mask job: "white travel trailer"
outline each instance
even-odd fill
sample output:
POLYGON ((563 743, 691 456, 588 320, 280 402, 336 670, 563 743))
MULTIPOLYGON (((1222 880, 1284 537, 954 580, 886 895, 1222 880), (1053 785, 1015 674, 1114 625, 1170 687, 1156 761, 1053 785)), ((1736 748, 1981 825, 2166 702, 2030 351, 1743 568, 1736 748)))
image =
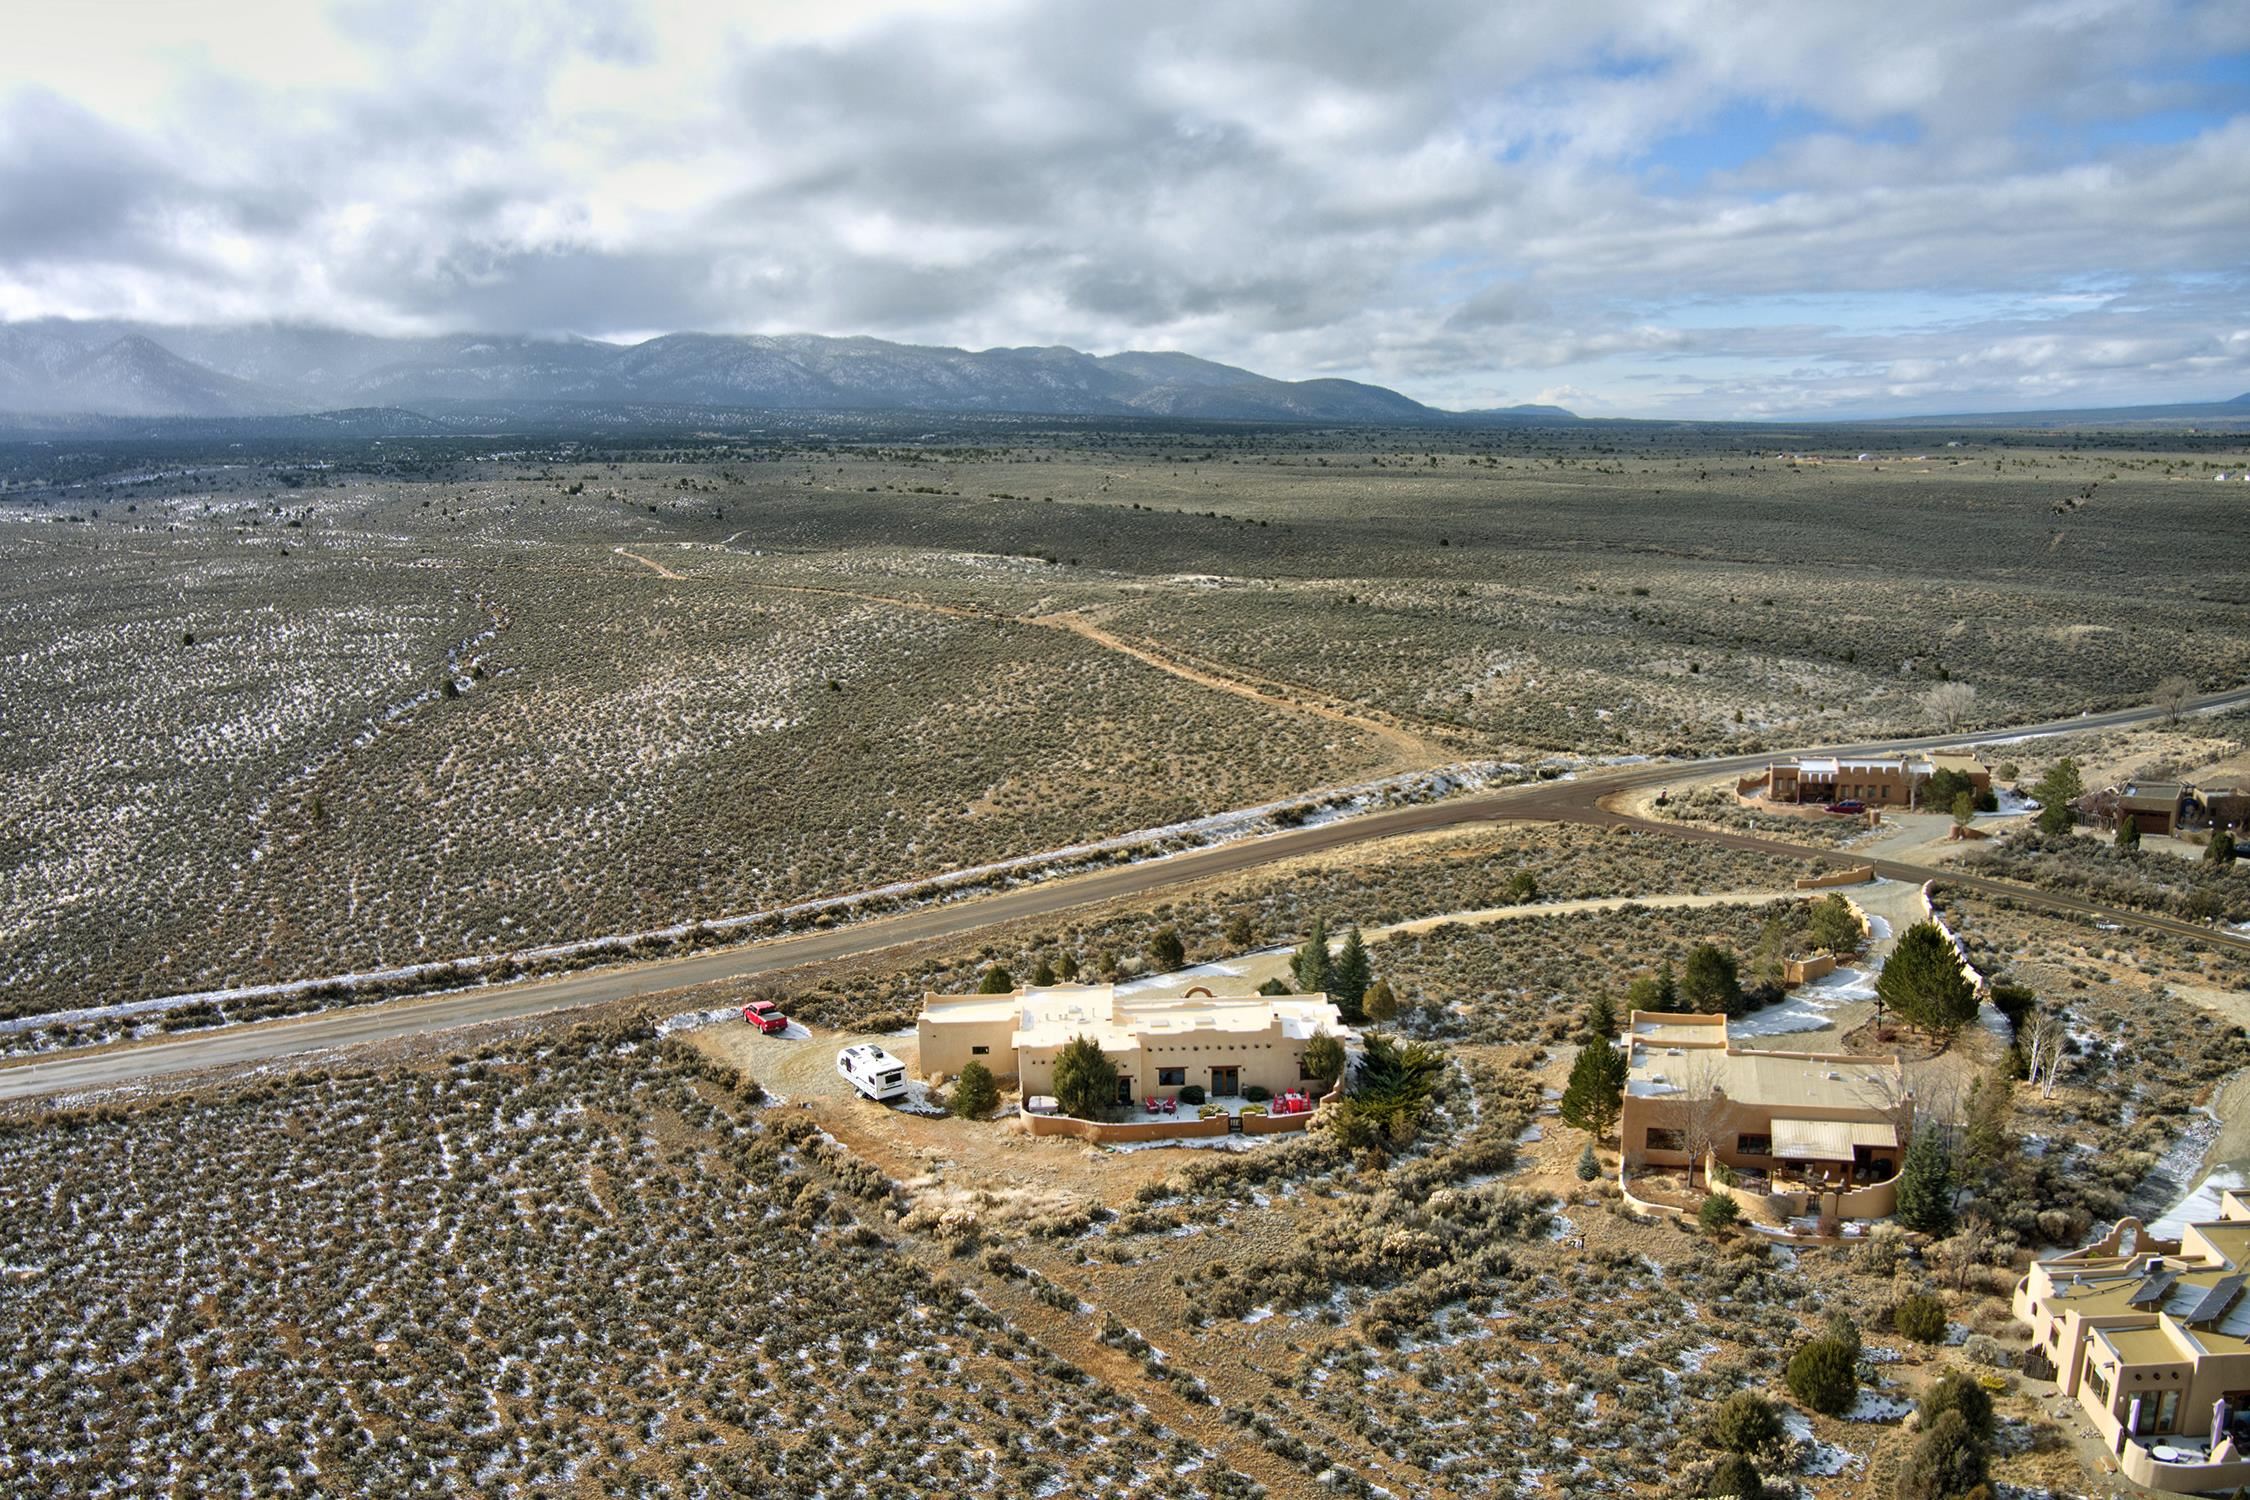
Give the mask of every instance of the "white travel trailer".
POLYGON ((874 1044, 861 1044, 842 1049, 837 1058, 837 1072, 862 1095, 877 1102, 888 1102, 905 1096, 907 1092, 905 1065, 886 1050, 874 1044))

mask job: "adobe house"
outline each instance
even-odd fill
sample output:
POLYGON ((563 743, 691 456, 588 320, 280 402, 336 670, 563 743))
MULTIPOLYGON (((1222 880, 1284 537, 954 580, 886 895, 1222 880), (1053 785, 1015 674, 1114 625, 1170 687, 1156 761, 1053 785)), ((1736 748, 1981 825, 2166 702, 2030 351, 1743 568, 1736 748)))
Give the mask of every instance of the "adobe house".
POLYGON ((1325 995, 1217 995, 1199 986, 1183 997, 1122 994, 1112 985, 1057 985, 993 995, 926 995, 918 1021, 919 1065, 926 1076, 956 1075, 971 1061, 982 1061, 997 1075, 1015 1075, 1025 1096, 1052 1093, 1052 1065, 1061 1048, 1080 1035, 1092 1038, 1117 1067, 1117 1102, 1176 1097, 1181 1088, 1194 1084, 1213 1097, 1236 1096, 1255 1086, 1276 1094, 1311 1082, 1303 1066, 1304 1045, 1322 1031, 1350 1046, 1359 1039, 1325 995))
POLYGON ((1795 804, 1858 801, 1870 807, 1918 808, 1920 787, 1941 769, 1964 774, 1979 796, 1991 790, 1991 772, 1973 754, 1939 753, 1927 755, 1906 754, 1867 758, 1807 757, 1770 763, 1763 795, 1770 801, 1795 804))
POLYGON ((2171 835, 2188 819, 2196 805, 2193 790, 2179 783, 2141 783, 2127 785, 2117 798, 2116 817, 2119 823, 2129 818, 2143 835, 2171 835))
POLYGON ((1735 1049, 1728 1036, 1725 1016, 1634 1010, 1623 1038, 1629 1065, 1619 1129, 1624 1166, 1703 1167, 1708 1159, 1763 1179, 1759 1186, 1778 1213, 1825 1213, 1840 1218, 1876 1218, 1893 1212, 1912 1102, 1897 1058, 1735 1049))
POLYGON ((2015 1288, 2012 1310, 2050 1361, 2062 1393, 2074 1396, 2130 1480, 2169 1493, 2230 1490, 2250 1481, 2250 1240, 2250 1193, 2222 1192, 2218 1218, 2186 1225, 2178 1242, 2150 1237, 2136 1220, 2122 1220, 2102 1242, 2035 1262, 2015 1288))

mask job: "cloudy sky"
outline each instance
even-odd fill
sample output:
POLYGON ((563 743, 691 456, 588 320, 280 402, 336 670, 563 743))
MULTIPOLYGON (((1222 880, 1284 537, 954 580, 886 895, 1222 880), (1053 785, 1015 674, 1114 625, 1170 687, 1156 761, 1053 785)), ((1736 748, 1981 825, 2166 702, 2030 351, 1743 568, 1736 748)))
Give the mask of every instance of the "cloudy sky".
POLYGON ((1287 377, 1350 375, 1452 407, 1553 400, 1598 415, 1882 414, 2224 398, 2250 389, 2250 4, 2124 0, 1836 5, 1579 0, 1559 4, 1179 3, 618 0, 585 4, 75 0, 11 7, 0 57, 0 318, 111 316, 178 322, 295 319, 378 331, 499 330, 626 338, 679 329, 861 333, 935 343, 1181 349, 1287 377))

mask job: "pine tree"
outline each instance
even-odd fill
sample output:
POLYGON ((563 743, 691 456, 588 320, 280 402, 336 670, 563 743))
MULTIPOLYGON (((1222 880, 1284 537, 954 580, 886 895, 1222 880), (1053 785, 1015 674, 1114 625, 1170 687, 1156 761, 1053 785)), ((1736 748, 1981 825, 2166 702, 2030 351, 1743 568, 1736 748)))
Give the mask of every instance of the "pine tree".
POLYGON ((1663 1011, 1677 1011, 1679 1004, 1679 987, 1671 961, 1667 958, 1657 982, 1656 1009, 1663 1011))
POLYGON ((1060 979, 1068 984, 1077 981, 1080 971, 1079 961, 1074 953, 1066 952, 1061 956, 1057 967, 1060 979))
POLYGON ((1940 1127, 1926 1125, 1915 1132, 1906 1154, 1898 1189, 1897 1212, 1900 1222, 1911 1229, 1938 1237, 1950 1232, 1954 1223, 1952 1154, 1940 1127))
POLYGON ((2132 814, 2120 812, 2113 843, 2120 851, 2137 851, 2141 845, 2141 835, 2136 818, 2132 814))
POLYGON ((1600 1164, 1593 1142, 1590 1138, 1585 1144, 1577 1161, 1575 1171, 1577 1177, 1580 1181, 1591 1182, 1599 1178, 1601 1174, 1600 1164))
POLYGON ((1008 970, 996 963, 985 970, 980 980, 978 994, 1005 994, 1011 992, 1015 987, 1013 979, 1008 970))
POLYGON ((1618 1120, 1629 1064, 1626 1054, 1603 1038, 1586 1042, 1574 1063, 1558 1106, 1562 1120, 1599 1140, 1618 1120))
POLYGON ((1112 1109, 1116 1092, 1117 1069, 1093 1039, 1081 1035, 1073 1038, 1057 1052, 1052 1068, 1052 1091, 1062 1112, 1079 1119, 1101 1119, 1112 1109))
POLYGON ((1377 980, 1368 991, 1363 1003, 1363 1009, 1368 1020, 1378 1023, 1386 1023, 1396 1018, 1400 1010, 1400 1003, 1393 988, 1387 980, 1377 980))
POLYGON ((1167 924, 1153 933, 1149 940, 1148 951, 1152 962, 1160 972, 1171 972, 1183 968, 1186 963, 1184 944, 1176 928, 1167 924))
POLYGON ((1986 1072, 1973 1081, 1966 1101, 1965 1118, 1958 1163, 1961 1180, 1972 1189, 1979 1187, 2013 1160, 2017 1148, 2012 1123, 2014 1101, 2012 1081, 2002 1072, 1986 1072))
POLYGON ((2237 858, 2237 844, 2232 832, 2224 828, 2214 828, 2206 842, 2203 857, 2205 861, 2223 868, 2232 866, 2237 858))
POLYGON ((1618 1034, 1619 1022, 1614 1004, 1606 994, 1598 993, 1586 1005, 1583 1020, 1583 1035, 1588 1038, 1608 1039, 1618 1034))
POLYGON ((1677 988, 1679 997, 1693 1011, 1705 1014, 1738 1015, 1744 1009, 1737 962, 1733 954, 1717 945, 1700 944, 1691 952, 1684 975, 1677 988))
POLYGON ((1043 955, 1037 963, 1031 978, 1031 985, 1038 987, 1052 986, 1057 983, 1057 974, 1051 963, 1043 955))
POLYGON ((1316 916, 1306 938, 1292 959, 1292 977, 1298 992, 1308 994, 1324 993, 1329 989, 1331 964, 1325 920, 1316 916))
POLYGON ((1963 973, 1953 946, 1935 922, 1923 921, 1909 928, 1899 940, 1877 978, 1877 996, 1908 1023, 1945 1039, 1976 1017, 1977 993, 1963 973))
POLYGON ((997 1105, 999 1096, 996 1082, 989 1068, 982 1062, 972 1060, 964 1066, 948 1101, 948 1108, 954 1115, 964 1118, 975 1118, 987 1112, 997 1105))
POLYGON ((1344 1020, 1356 1024, 1365 1019, 1363 1001, 1372 981, 1372 968, 1359 928, 1354 924, 1348 928, 1339 952, 1330 967, 1327 985, 1329 996, 1337 1005, 1344 1020))

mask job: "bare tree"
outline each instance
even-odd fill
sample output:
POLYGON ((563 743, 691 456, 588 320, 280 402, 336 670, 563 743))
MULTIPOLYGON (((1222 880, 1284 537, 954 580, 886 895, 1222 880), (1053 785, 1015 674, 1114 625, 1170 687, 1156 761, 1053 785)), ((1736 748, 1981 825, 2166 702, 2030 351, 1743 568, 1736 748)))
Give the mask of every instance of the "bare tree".
POLYGON ((1977 695, 1975 687, 1964 682, 1948 681, 1938 685, 1922 696, 1921 703, 1927 714, 1946 732, 1955 731, 1967 722, 1974 709, 1977 695))
POLYGON ((1723 1065, 1707 1055, 1696 1057, 1682 1068, 1678 1080, 1680 1092, 1674 1103, 1674 1117, 1678 1120, 1684 1147, 1689 1158, 1689 1183, 1692 1188, 1696 1172, 1716 1148, 1730 1105, 1722 1089, 1723 1065))
POLYGON ((2184 676, 2174 675, 2162 680, 2153 688, 2152 703, 2163 712, 2168 721, 2177 722, 2195 693, 2195 683, 2184 676))
POLYGON ((2068 1030, 2060 1014, 2047 1013, 2041 1015, 2030 1028, 2026 1041, 2027 1081, 2043 1098, 2051 1098, 2067 1055, 2068 1030))

